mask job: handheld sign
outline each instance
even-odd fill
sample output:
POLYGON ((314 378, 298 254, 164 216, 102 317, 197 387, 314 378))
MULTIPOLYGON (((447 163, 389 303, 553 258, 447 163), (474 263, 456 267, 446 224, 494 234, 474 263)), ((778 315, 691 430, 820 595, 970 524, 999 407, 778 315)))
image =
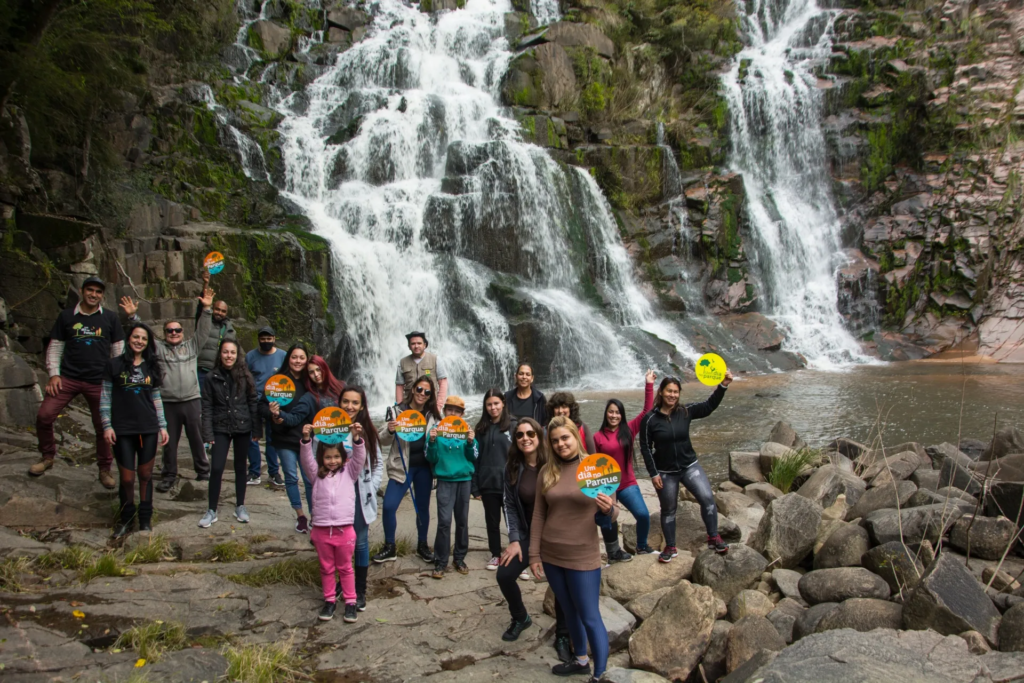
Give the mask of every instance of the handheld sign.
POLYGON ((578 485, 583 493, 587 496, 593 498, 602 493, 609 496, 613 495, 617 490, 621 481, 621 470, 614 458, 606 454, 599 453, 588 456, 578 464, 576 476, 578 485))
POLYGON ((451 415, 443 419, 437 426, 437 437, 441 443, 450 447, 454 447, 465 444, 468 438, 469 426, 462 417, 451 415))
POLYGON ((224 269, 225 263, 225 257, 219 252, 215 251, 209 253, 204 260, 204 266, 211 275, 220 273, 224 269))
POLYGON ((719 355, 712 353, 707 353, 700 357, 697 362, 695 368, 696 377, 702 383, 708 386, 716 386, 724 380, 727 369, 726 363, 719 355))
POLYGON ((312 422, 313 434, 318 440, 326 444, 339 444, 348 440, 352 421, 347 412, 337 407, 326 407, 319 411, 312 422))
POLYGON ((400 439, 407 442, 417 441, 422 438, 426 432, 426 420, 420 412, 411 409, 403 412, 396 418, 398 424, 396 430, 396 436, 400 439))
POLYGON ((264 392, 268 402, 275 402, 284 407, 293 401, 296 392, 296 388, 293 380, 289 377, 282 374, 278 374, 273 376, 266 381, 264 392))

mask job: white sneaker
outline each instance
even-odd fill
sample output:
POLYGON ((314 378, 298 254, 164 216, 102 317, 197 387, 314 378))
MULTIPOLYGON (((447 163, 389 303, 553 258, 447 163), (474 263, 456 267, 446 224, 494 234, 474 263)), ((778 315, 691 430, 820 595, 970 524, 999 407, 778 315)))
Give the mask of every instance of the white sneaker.
POLYGON ((206 514, 202 518, 197 525, 201 528, 209 528, 212 524, 217 522, 218 520, 217 514, 215 510, 207 510, 206 514))
POLYGON ((495 557, 491 557, 487 564, 486 569, 492 571, 496 571, 499 566, 499 558, 495 557))
POLYGON ((519 580, 524 581, 528 581, 532 578, 531 577, 530 573, 526 570, 525 570, 518 576, 519 580))

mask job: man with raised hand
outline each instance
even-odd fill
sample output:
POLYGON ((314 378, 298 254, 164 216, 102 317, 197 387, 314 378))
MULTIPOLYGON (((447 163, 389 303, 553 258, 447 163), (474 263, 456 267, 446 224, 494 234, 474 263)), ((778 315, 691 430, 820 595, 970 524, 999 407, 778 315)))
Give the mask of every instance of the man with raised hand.
POLYGON ((37 416, 37 434, 41 459, 29 468, 29 475, 40 476, 52 467, 57 450, 53 426, 58 416, 77 395, 84 396, 89 406, 96 435, 96 454, 100 482, 106 489, 113 489, 116 484, 111 472, 113 458, 110 446, 104 438, 104 431, 99 410, 103 373, 110 358, 120 356, 124 348, 124 333, 116 312, 102 306, 105 289, 104 280, 91 275, 82 283, 80 303, 71 308, 64 309, 59 315, 52 329, 46 355, 46 366, 50 378, 45 388, 45 395, 37 416))
POLYGON ((436 382, 438 389, 437 403, 439 411, 443 410, 447 396, 448 382, 445 366, 439 358, 426 350, 429 344, 424 332, 414 331, 406 335, 410 354, 400 360, 396 377, 396 385, 395 398, 396 405, 402 404, 405 396, 409 394, 416 379, 422 376, 428 376, 436 382))

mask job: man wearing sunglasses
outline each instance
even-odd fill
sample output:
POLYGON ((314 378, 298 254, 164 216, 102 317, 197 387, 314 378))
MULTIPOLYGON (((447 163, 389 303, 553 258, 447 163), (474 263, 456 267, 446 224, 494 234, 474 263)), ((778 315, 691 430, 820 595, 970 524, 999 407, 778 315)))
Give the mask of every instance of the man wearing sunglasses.
MULTIPOLYGON (((201 432, 201 395, 196 365, 199 354, 210 335, 212 324, 212 310, 214 291, 204 287, 203 295, 198 299, 202 308, 193 336, 186 340, 182 323, 175 320, 167 321, 163 326, 164 340, 156 340, 157 356, 163 372, 161 392, 169 439, 163 451, 161 480, 155 487, 158 492, 168 492, 177 480, 178 472, 177 452, 181 431, 184 426, 198 480, 209 479, 210 466, 201 432)), ((120 306, 125 312, 130 322, 139 321, 138 304, 129 297, 122 297, 120 306)))

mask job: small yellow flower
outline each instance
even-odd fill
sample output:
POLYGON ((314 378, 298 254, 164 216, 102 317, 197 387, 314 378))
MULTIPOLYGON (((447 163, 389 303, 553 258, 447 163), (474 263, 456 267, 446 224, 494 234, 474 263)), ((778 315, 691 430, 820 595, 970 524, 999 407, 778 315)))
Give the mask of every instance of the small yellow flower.
POLYGON ((140 668, 144 667, 146 663, 146 659, 142 658, 139 658, 136 662, 134 666, 136 668, 140 668))

